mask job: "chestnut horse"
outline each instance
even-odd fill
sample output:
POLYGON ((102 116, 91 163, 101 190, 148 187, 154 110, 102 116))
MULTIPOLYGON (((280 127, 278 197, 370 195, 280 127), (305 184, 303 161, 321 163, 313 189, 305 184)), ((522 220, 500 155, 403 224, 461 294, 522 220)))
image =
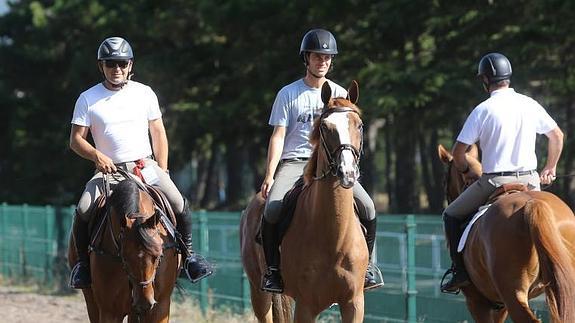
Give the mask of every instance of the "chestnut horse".
MULTIPOLYGON (((528 191, 509 194, 500 198, 490 206, 484 215, 477 220, 471 229, 463 253, 465 265, 471 279, 472 284, 461 289, 465 295, 468 308, 476 322, 504 322, 508 314, 514 322, 540 322, 529 307, 528 300, 545 292, 550 315, 553 322, 575 322, 575 231, 575 216, 568 206, 556 196, 548 192, 534 191, 528 191)), ((440 144, 438 151, 440 159, 449 166, 446 178, 446 193, 448 200, 453 200, 461 193, 464 187, 463 175, 452 165, 453 156, 440 144)), ((481 166, 474 149, 471 153, 467 153, 466 158, 470 166, 481 174, 481 166)))
POLYGON ((241 251, 244 268, 250 280, 254 311, 259 321, 281 321, 282 318, 274 317, 271 312, 282 314, 290 311, 285 295, 292 297, 295 301, 295 322, 312 322, 325 309, 335 303, 339 304, 342 322, 362 322, 364 317, 364 282, 368 261, 368 250, 359 221, 354 212, 353 186, 359 174, 358 166, 362 143, 362 123, 359 109, 355 104, 358 98, 358 87, 354 80, 348 91, 348 98, 332 98, 330 85, 324 83, 321 94, 325 107, 321 117, 316 120, 310 140, 314 148, 312 155, 306 167, 304 177, 305 185, 298 199, 292 221, 284 236, 281 246, 281 268, 286 289, 281 308, 272 305, 272 294, 260 291, 261 277, 265 267, 261 246, 255 244, 254 238, 261 219, 264 202, 259 192, 241 217, 241 251))
MULTIPOLYGON (((177 278, 179 259, 174 242, 161 222, 161 215, 154 205, 154 201, 141 184, 131 179, 121 181, 114 189, 107 202, 105 220, 101 228, 101 239, 98 246, 91 245, 93 249, 90 255, 90 267, 92 279, 91 288, 82 289, 91 322, 122 322, 125 316, 128 315, 128 322, 169 322, 170 297, 177 278)), ((69 247, 70 266, 74 264, 77 258, 75 248, 69 247)), ((71 236, 70 245, 75 242, 71 236)), ((92 223, 97 220, 93 216, 92 223)))

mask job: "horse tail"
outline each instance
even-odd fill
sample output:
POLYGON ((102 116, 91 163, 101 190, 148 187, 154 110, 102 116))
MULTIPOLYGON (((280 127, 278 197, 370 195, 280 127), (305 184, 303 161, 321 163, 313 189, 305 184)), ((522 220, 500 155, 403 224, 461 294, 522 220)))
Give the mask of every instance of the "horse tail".
POLYGON ((553 322, 575 322, 575 270, 572 264, 572 258, 567 249, 558 228, 553 215, 553 211, 547 202, 539 199, 531 199, 526 203, 525 208, 526 222, 539 259, 540 278, 545 286, 546 299, 553 322))
POLYGON ((272 315, 274 323, 285 323, 293 321, 292 314, 293 301, 292 298, 283 294, 273 294, 272 299, 272 315))

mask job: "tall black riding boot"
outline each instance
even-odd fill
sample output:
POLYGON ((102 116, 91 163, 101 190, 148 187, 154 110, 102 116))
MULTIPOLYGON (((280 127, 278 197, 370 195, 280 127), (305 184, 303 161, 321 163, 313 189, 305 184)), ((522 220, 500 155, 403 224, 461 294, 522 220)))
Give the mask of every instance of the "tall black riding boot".
POLYGON ((372 262, 372 258, 376 237, 377 217, 372 220, 368 220, 360 221, 366 229, 365 237, 368 249, 369 255, 369 261, 368 266, 365 277, 364 288, 366 290, 372 289, 380 287, 384 285, 383 277, 381 272, 377 265, 372 262))
POLYGON ((204 257, 193 251, 192 244, 192 217, 187 200, 184 200, 184 210, 180 213, 175 215, 177 224, 176 228, 180 235, 182 244, 181 248, 182 254, 185 258, 183 268, 186 275, 191 282, 195 283, 203 278, 213 274, 213 267, 204 257))
POLYGON ((89 224, 81 218, 77 211, 74 216, 73 223, 72 234, 74 238, 74 246, 69 247, 75 247, 78 258, 77 262, 72 269, 69 282, 70 288, 79 289, 89 288, 91 284, 91 279, 89 259, 89 245, 90 241, 89 232, 89 224))
POLYGON ((267 270, 263 278, 261 289, 264 291, 275 293, 283 293, 283 281, 282 279, 279 264, 280 266, 279 240, 276 225, 269 222, 263 218, 261 231, 262 235, 262 245, 267 266, 267 270))
POLYGON ((447 239, 448 239, 450 255, 453 263, 451 269, 448 270, 444 276, 445 277, 451 272, 451 279, 445 283, 442 282, 441 291, 445 293, 458 293, 461 287, 464 287, 470 284, 469 278, 465 268, 463 257, 462 253, 457 252, 459 241, 463 232, 462 227, 462 222, 458 219, 444 214, 444 226, 447 239))

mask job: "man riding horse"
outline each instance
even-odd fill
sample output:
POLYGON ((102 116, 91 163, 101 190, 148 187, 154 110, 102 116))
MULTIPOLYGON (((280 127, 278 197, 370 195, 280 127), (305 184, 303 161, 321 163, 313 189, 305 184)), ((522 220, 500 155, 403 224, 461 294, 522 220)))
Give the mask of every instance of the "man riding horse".
POLYGON ((462 225, 480 206, 484 204, 497 187, 507 183, 524 183, 529 189, 540 190, 540 183, 550 184, 555 178, 557 165, 563 145, 563 134, 555 122, 541 105, 529 97, 515 92, 510 86, 512 71, 511 64, 505 56, 499 53, 489 53, 480 60, 478 68, 478 75, 486 91, 491 97, 476 106, 467 119, 453 148, 454 167, 464 174, 466 182, 470 186, 447 207, 443 214, 446 235, 453 264, 449 271, 452 275, 450 280, 441 286, 442 291, 452 293, 469 284, 469 278, 465 268, 462 254, 457 252, 458 244, 462 234, 462 225), (536 172, 537 164, 535 146, 537 134, 544 134, 549 139, 547 162, 540 175, 536 172), (469 146, 479 141, 482 152, 481 161, 484 170, 481 176, 475 170, 470 168, 466 160, 465 154, 469 146))
MULTIPOLYGON (((277 95, 273 105, 269 123, 274 129, 269 142, 266 172, 261 188, 261 192, 266 201, 262 226, 262 239, 267 269, 262 284, 262 290, 275 293, 281 293, 283 289, 280 267, 279 241, 277 224, 281 219, 282 198, 301 176, 312 151, 309 139, 315 117, 321 114, 323 107, 321 96, 321 87, 326 81, 331 86, 334 97, 347 97, 346 89, 327 79, 326 74, 332 69, 332 59, 338 52, 335 38, 329 31, 322 29, 313 29, 306 33, 302 40, 299 54, 306 68, 306 76, 282 88, 277 95)), ((374 248, 376 232, 376 215, 374 203, 361 185, 357 182, 353 187, 354 197, 359 210, 359 218, 366 230, 365 236, 370 257, 370 263, 365 279, 365 289, 383 286, 383 281, 377 281, 379 271, 371 261, 374 248)))
POLYGON ((177 229, 183 241, 182 248, 187 250, 183 269, 189 278, 194 282, 212 274, 212 267, 203 257, 193 251, 191 230, 192 218, 187 202, 170 178, 168 171, 168 142, 159 107, 157 96, 149 86, 131 80, 133 63, 133 52, 131 46, 125 39, 118 37, 111 37, 104 40, 99 47, 97 52, 98 66, 104 80, 82 93, 77 100, 74 110, 70 138, 70 148, 80 156, 94 162, 97 172, 88 182, 77 206, 72 232, 79 260, 72 269, 70 280, 70 287, 81 289, 90 287, 91 281, 89 261, 89 227, 90 215, 96 200, 103 192, 102 177, 115 172, 120 168, 139 175, 146 183, 157 187, 164 193, 176 215, 177 229), (89 131, 94 141, 95 147, 87 140, 89 131))

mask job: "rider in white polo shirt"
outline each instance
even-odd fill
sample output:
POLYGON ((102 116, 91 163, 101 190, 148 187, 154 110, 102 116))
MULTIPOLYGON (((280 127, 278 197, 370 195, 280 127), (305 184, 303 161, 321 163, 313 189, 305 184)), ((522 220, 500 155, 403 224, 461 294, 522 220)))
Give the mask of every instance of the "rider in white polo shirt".
POLYGON ((468 117, 458 137, 453 149, 454 166, 464 174, 467 183, 471 185, 445 209, 443 216, 446 234, 449 241, 451 258, 453 262, 451 279, 440 288, 445 292, 456 292, 462 287, 469 284, 469 278, 464 266, 462 254, 457 252, 458 243, 462 233, 462 223, 487 201, 488 197, 502 184, 515 182, 527 184, 530 189, 540 190, 540 183, 549 184, 555 179, 557 164, 563 147, 563 134, 555 122, 541 105, 529 97, 518 93, 509 87, 512 71, 510 62, 503 54, 491 53, 484 56, 479 62, 478 75, 490 97, 475 108, 468 117), (481 176, 470 169, 464 156, 469 146, 479 142, 482 153, 481 159, 483 171, 481 176), (537 160, 535 152, 536 134, 544 134, 548 139, 548 154, 546 164, 539 176, 537 172, 537 160))
POLYGON ((190 256, 186 258, 183 268, 188 277, 194 282, 213 273, 211 265, 202 257, 192 251, 191 223, 191 213, 186 201, 168 175, 168 142, 156 94, 149 86, 130 80, 132 72, 133 56, 132 48, 127 41, 119 37, 112 37, 104 40, 98 50, 98 66, 104 77, 103 82, 97 84, 82 93, 77 100, 73 113, 70 146, 72 150, 82 157, 94 162, 97 172, 88 182, 77 206, 72 233, 74 237, 78 260, 71 273, 70 286, 74 288, 88 288, 91 283, 88 251, 90 239, 88 231, 89 217, 95 201, 103 193, 102 180, 103 174, 115 173, 118 168, 131 172, 140 172, 148 184, 158 187, 166 196, 176 216, 177 230, 181 235, 184 245, 179 247, 187 249, 190 256), (90 132, 96 147, 86 139, 90 132))

